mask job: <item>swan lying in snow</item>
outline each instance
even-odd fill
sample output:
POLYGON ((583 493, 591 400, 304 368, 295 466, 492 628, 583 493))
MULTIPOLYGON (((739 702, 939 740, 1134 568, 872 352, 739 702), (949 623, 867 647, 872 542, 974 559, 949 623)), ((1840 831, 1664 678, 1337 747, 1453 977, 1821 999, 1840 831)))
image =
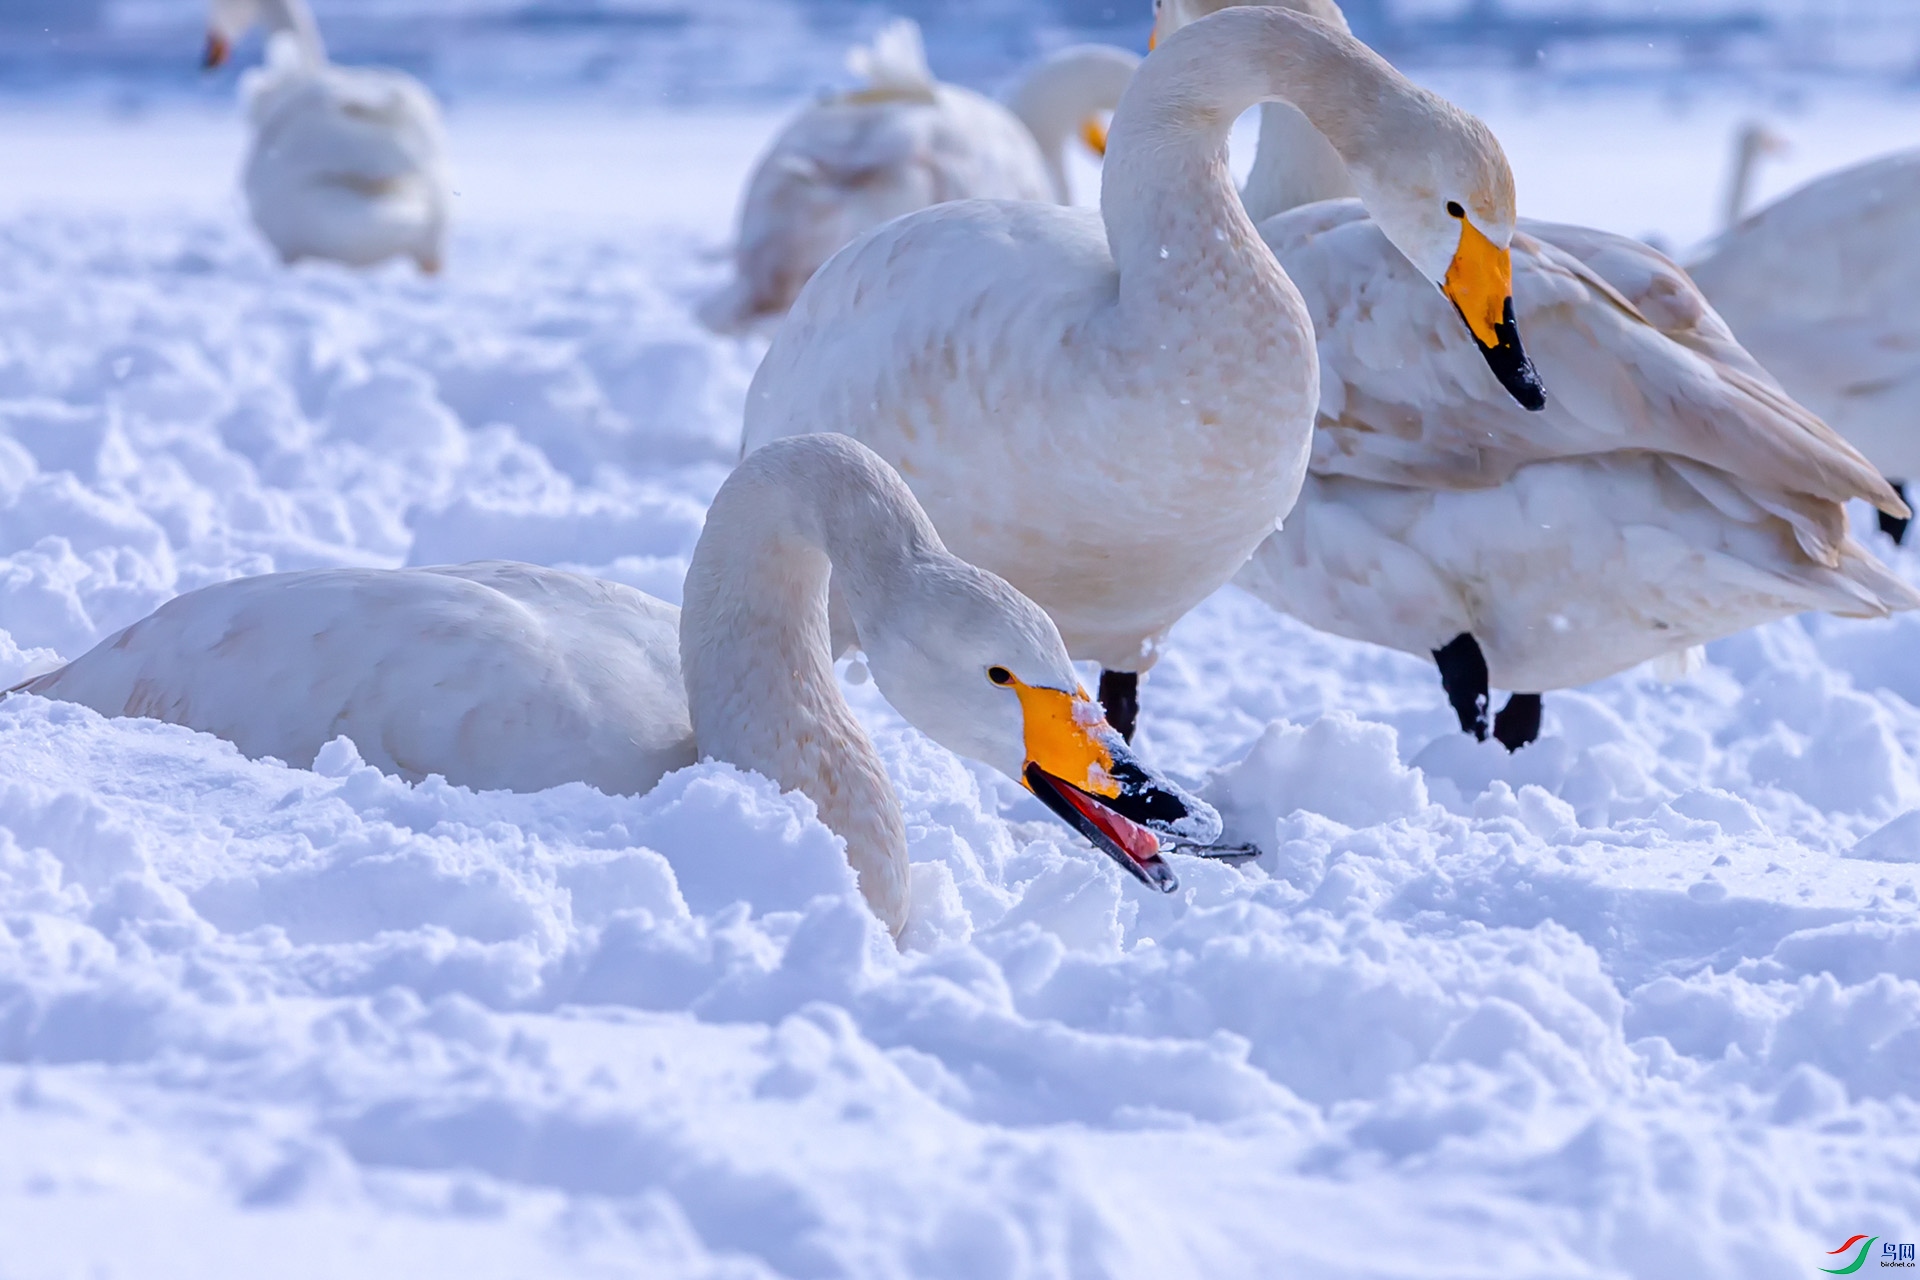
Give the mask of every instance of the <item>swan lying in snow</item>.
POLYGON ((828 641, 827 577, 839 588, 879 688, 905 717, 937 742, 1012 776, 1134 876, 1165 891, 1176 885, 1148 827, 1206 844, 1221 832, 1215 811, 1141 765, 1079 684, 1057 631, 1042 611, 999 579, 951 555, 898 475, 867 449, 842 435, 812 435, 780 442, 749 456, 719 490, 689 566, 683 611, 624 586, 530 565, 494 561, 430 569, 308 571, 229 581, 180 596, 64 667, 17 688, 112 715, 149 717, 220 735, 247 753, 309 766, 324 743, 344 733, 370 764, 412 779, 438 773, 457 785, 530 791, 580 779, 611 793, 644 793, 667 772, 704 757, 728 761, 809 795, 827 825, 844 838, 864 896, 897 937, 909 916, 906 840, 900 808, 876 753, 837 688, 828 641))
MULTIPOLYGON (((1321 629, 1435 659, 1463 729, 1486 737, 1489 685, 1518 691, 1492 724, 1495 737, 1514 749, 1538 735, 1542 691, 1583 684, 1778 617, 1812 609, 1865 617, 1920 605, 1918 597, 1848 536, 1843 503, 1855 497, 1898 511, 1900 500, 1841 438, 1785 395, 1736 342, 1679 269, 1644 244, 1607 233, 1522 219, 1512 243, 1514 311, 1550 396, 1543 413, 1524 413, 1487 369, 1457 317, 1389 238, 1392 229, 1349 196, 1359 184, 1293 111, 1268 107, 1245 198, 1263 237, 1302 292, 1317 335, 1321 374, 1318 428, 1302 501, 1235 579, 1268 603, 1321 629)), ((1159 36, 1222 6, 1221 0, 1168 0, 1158 11, 1159 36)), ((1344 28, 1332 0, 1295 0, 1294 6, 1344 28)))
POLYGON ((1101 114, 1113 110, 1140 60, 1135 53, 1104 45, 1077 45, 1042 60, 1025 77, 1006 106, 966 89, 935 81, 926 63, 918 25, 898 18, 880 31, 871 46, 853 49, 848 64, 866 85, 809 106, 781 132, 754 170, 743 197, 735 253, 736 279, 701 308, 702 320, 715 330, 732 331, 785 312, 819 266, 856 236, 895 217, 940 202, 971 197, 1069 201, 1064 157, 1069 139, 1077 135, 1097 151, 1105 149, 1101 114))
MULTIPOLYGON (((1738 338, 1782 385, 1855 445, 1886 476, 1902 481, 1920 478, 1920 149, 1882 157, 1816 179, 1730 226, 1687 260, 1687 271, 1738 338)), ((1883 508, 1882 527, 1898 541, 1905 535, 1906 518, 1883 508)))
POLYGON ((1102 697, 1117 726, 1131 730, 1133 685, 1176 620, 1228 580, 1293 504, 1305 472, 1320 387, 1312 324, 1297 292, 1244 214, 1227 168, 1227 134, 1238 113, 1264 98, 1290 99, 1341 154, 1392 241, 1461 313, 1516 397, 1539 398, 1507 312, 1513 182, 1500 146, 1480 122, 1410 82, 1349 35, 1287 11, 1252 7, 1215 14, 1168 38, 1141 65, 1112 118, 1100 212, 1031 203, 965 201, 930 208, 881 226, 834 257, 805 287, 756 374, 746 403, 746 447, 833 420, 894 463, 957 553, 1003 576, 1050 612, 1074 656, 1103 664, 1102 697))
POLYGON ((437 273, 442 263, 449 198, 441 119, 432 95, 414 78, 393 70, 330 65, 306 0, 211 0, 206 66, 222 65, 232 47, 254 24, 264 24, 269 34, 267 63, 243 79, 243 94, 253 134, 242 179, 253 222, 286 263, 314 257, 362 267, 398 256, 411 257, 424 272, 437 273))

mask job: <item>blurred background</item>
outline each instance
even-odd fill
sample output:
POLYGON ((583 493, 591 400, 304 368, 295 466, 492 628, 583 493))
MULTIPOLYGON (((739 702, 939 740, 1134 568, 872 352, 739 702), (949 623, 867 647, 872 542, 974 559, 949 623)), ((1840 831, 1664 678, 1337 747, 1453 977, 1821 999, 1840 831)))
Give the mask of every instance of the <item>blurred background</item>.
MULTIPOLYGON (((1149 0, 902 0, 884 7, 855 0, 317 0, 315 7, 338 60, 382 63, 412 70, 445 95, 576 91, 655 103, 715 103, 791 97, 837 79, 843 48, 889 13, 904 13, 922 22, 936 72, 961 83, 991 85, 1038 51, 1087 38, 1144 48, 1149 0)), ((1767 87, 1829 77, 1868 78, 1899 88, 1920 78, 1920 0, 1348 0, 1345 6, 1357 34, 1406 68, 1492 68, 1557 82, 1707 84, 1720 79, 1767 87)), ((229 93, 223 77, 200 77, 194 62, 205 11, 202 0, 0 0, 0 93, 107 87, 120 95, 229 93)))

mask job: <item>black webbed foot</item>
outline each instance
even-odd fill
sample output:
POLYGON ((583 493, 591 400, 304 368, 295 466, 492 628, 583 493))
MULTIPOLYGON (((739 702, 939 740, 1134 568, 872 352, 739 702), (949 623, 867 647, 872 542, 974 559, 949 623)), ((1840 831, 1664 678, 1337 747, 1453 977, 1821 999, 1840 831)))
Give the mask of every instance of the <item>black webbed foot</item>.
POLYGON ((1471 633, 1464 632, 1433 653, 1449 701, 1456 713, 1462 729, 1484 742, 1488 731, 1489 677, 1484 655, 1471 633))
POLYGON ((1132 741, 1137 725, 1139 709, 1138 698, 1139 673, 1103 670, 1099 679, 1098 696, 1110 725, 1121 733, 1128 742, 1132 741))
POLYGON ((1542 695, 1535 693, 1514 693, 1494 719, 1492 734, 1510 752, 1514 752, 1537 739, 1541 728, 1543 705, 1542 695))

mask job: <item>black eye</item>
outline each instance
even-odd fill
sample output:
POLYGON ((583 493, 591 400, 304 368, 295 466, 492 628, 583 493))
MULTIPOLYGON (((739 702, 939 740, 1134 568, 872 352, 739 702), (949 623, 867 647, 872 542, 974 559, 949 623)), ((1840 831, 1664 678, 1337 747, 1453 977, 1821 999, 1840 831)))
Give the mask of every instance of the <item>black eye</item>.
POLYGON ((1448 214, 1458 219, 1463 219, 1465 215, 1465 210, 1459 202, 1455 201, 1448 201, 1446 207, 1448 214))
POLYGON ((1004 686, 1012 683, 1013 677, 1010 671, 1000 666, 991 666, 987 672, 988 677, 994 684, 1004 686))

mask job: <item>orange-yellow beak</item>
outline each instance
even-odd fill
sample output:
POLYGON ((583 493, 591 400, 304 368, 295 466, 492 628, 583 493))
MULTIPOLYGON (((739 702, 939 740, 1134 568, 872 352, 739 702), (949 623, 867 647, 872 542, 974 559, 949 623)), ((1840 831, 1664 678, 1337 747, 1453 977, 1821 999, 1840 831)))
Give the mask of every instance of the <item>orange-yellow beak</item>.
POLYGON ((203 70, 210 70, 222 66, 228 59, 231 53, 231 46, 226 37, 217 32, 208 32, 201 65, 203 70))
POLYGON ((1154 829, 1206 844, 1217 838, 1222 825, 1216 811, 1171 782, 1153 775, 1135 758, 1122 737, 1107 722, 1101 708, 1083 690, 1067 691, 1031 686, 1016 679, 1011 684, 1022 707, 1026 758, 1021 780, 1047 807, 1140 881, 1166 893, 1178 888, 1178 881, 1160 853, 1154 829))
POLYGON ((1108 132, 1106 124, 1097 117, 1089 117, 1081 124, 1080 137, 1084 144, 1096 155, 1104 158, 1107 146, 1108 132))
POLYGON ((1531 411, 1545 408, 1544 390, 1520 343, 1512 296, 1512 266, 1510 250, 1494 245, 1468 218, 1460 217, 1460 239, 1441 288, 1456 307, 1496 377, 1517 402, 1531 411))

